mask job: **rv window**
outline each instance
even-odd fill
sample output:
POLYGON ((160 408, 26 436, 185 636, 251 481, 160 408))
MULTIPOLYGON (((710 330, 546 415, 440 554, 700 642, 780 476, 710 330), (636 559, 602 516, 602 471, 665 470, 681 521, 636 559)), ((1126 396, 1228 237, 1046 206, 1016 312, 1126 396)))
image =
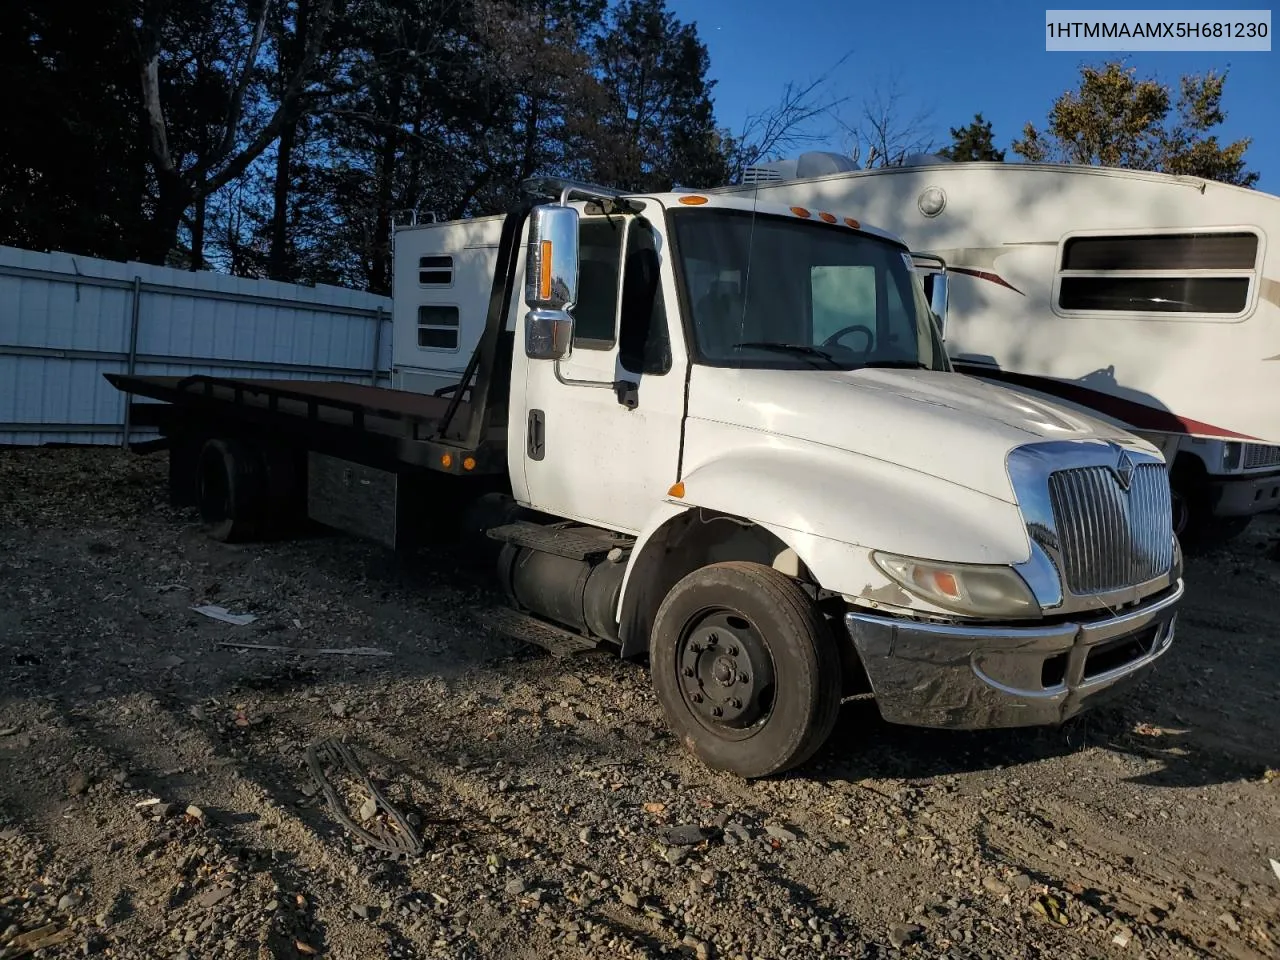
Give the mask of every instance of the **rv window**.
POLYGON ((574 346, 589 349, 611 349, 616 342, 616 327, 624 218, 616 215, 609 217, 585 217, 580 218, 578 291, 577 304, 571 309, 574 320, 574 346))
POLYGON ((1066 241, 1063 248, 1062 269, 1075 271, 1147 270, 1254 270, 1258 245, 1258 236, 1251 232, 1222 233, 1073 237, 1066 241))
POLYGON ((1178 277, 1062 276, 1058 302, 1063 309, 1077 310, 1167 313, 1237 314, 1243 311, 1248 301, 1250 279, 1246 277, 1178 277))
POLYGON ((426 256, 419 259, 419 284, 425 286, 451 286, 453 261, 451 256, 426 256))
POLYGON ((418 309, 418 324, 417 328, 418 344, 420 348, 443 350, 458 350, 460 321, 458 308, 454 306, 430 305, 421 305, 418 309))

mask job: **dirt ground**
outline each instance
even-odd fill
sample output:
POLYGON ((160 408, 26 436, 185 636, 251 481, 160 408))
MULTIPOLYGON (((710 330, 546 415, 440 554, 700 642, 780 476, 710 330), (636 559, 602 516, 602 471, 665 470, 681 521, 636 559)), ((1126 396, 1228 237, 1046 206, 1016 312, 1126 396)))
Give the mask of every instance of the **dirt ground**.
MULTIPOLYGON (((867 702, 847 704, 832 742, 806 770, 779 780, 749 784, 707 771, 667 735, 644 668, 600 653, 564 660, 484 631, 474 613, 496 601, 443 555, 398 562, 382 548, 339 536, 236 548, 204 540, 189 514, 165 505, 164 453, 141 457, 103 450, 0 451, 0 956, 162 958, 552 958, 690 957, 1264 958, 1280 952, 1280 786, 1280 578, 1274 514, 1225 552, 1192 561, 1176 645, 1134 697, 1057 729, 957 735, 886 726, 867 702), (422 842, 421 852, 385 853, 340 822, 309 771, 307 747, 326 736, 345 739, 422 842), (216 621, 190 609, 205 602, 257 617, 245 626, 216 621), (390 656, 308 653, 308 649, 374 647, 390 656)), ((363 825, 386 822, 347 781, 338 787, 363 825)))

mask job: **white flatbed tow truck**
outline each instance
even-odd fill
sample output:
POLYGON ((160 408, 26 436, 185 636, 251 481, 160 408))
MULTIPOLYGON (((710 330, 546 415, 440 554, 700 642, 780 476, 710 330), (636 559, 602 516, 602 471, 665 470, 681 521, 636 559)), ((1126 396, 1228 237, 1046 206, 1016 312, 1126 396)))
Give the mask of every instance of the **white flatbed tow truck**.
POLYGON ((553 647, 613 645, 624 658, 645 657, 670 728, 707 765, 751 778, 803 765, 830 736, 843 696, 870 691, 886 721, 927 727, 976 728, 1055 724, 1122 690, 1170 648, 1183 582, 1165 461, 1153 445, 1089 416, 953 372, 914 260, 901 241, 840 211, 811 210, 689 192, 631 195, 570 181, 529 183, 529 199, 498 219, 420 225, 397 235, 397 267, 414 269, 417 302, 403 302, 423 348, 464 350, 472 328, 475 348, 459 382, 432 393, 405 376, 394 390, 349 384, 108 375, 119 389, 151 400, 134 408, 169 437, 172 497, 198 506, 209 533, 225 540, 277 535, 305 517, 394 546, 479 532, 499 550, 497 573, 511 604, 499 621, 508 632, 553 647))

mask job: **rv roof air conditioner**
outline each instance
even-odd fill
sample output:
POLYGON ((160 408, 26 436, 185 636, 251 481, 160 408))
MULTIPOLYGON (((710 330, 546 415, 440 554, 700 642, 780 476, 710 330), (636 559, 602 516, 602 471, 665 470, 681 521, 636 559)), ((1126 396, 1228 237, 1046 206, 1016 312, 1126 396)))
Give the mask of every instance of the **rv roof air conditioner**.
POLYGON ((742 184, 766 183, 814 177, 859 170, 859 166, 852 158, 835 152, 819 151, 809 151, 797 157, 766 163, 750 165, 744 168, 742 184))

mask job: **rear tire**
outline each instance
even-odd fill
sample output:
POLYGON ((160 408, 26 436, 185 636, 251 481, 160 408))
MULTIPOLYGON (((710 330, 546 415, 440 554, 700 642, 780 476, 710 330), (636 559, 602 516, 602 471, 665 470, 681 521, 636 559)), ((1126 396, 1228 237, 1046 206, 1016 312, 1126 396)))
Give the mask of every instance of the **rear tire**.
POLYGON ((669 724, 687 749, 712 768, 748 778, 767 777, 804 764, 824 744, 836 723, 841 697, 841 663, 834 637, 814 602, 797 583, 769 566, 736 561, 713 564, 694 571, 678 582, 663 601, 655 619, 650 645, 651 678, 669 724))
POLYGON ((210 538, 220 542, 239 543, 255 539, 264 528, 265 471, 259 457, 249 444, 235 439, 211 439, 206 442, 201 450, 197 466, 197 502, 204 531, 210 538))

